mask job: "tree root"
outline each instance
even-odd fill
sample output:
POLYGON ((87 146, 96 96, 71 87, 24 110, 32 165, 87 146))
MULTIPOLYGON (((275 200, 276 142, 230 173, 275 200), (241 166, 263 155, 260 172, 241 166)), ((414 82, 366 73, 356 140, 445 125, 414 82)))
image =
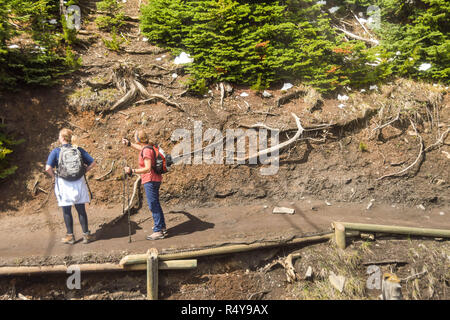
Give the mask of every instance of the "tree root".
POLYGON ((287 257, 279 259, 264 267, 263 270, 264 273, 268 272, 268 271, 276 265, 279 264, 285 269, 286 273, 287 280, 290 284, 298 280, 301 280, 301 278, 296 271, 293 265, 293 260, 300 257, 300 253, 292 253, 287 256, 287 257))
POLYGON ((396 176, 404 173, 411 168, 422 158, 424 151, 424 146, 423 139, 418 133, 413 121, 411 119, 410 121, 412 126, 420 140, 419 145, 420 145, 420 149, 419 154, 414 162, 410 165, 404 169, 396 173, 388 174, 381 177, 377 178, 377 180, 380 180, 387 177, 396 176))
MULTIPOLYGON (((114 83, 120 92, 125 94, 110 107, 102 111, 102 113, 107 112, 112 112, 120 109, 130 104, 133 100, 139 96, 140 96, 146 99, 136 102, 139 103, 143 103, 157 99, 161 100, 168 105, 174 107, 183 112, 184 110, 181 105, 168 99, 160 94, 150 94, 142 83, 138 79, 140 73, 138 69, 124 65, 114 68, 111 78, 111 80, 108 84, 114 83)), ((148 81, 162 86, 162 83, 153 81, 148 81)))
POLYGON ((141 181, 141 177, 139 176, 134 183, 133 192, 132 196, 127 206, 124 210, 124 214, 129 210, 136 207, 136 206, 140 206, 140 196, 139 196, 141 181))
POLYGON ((105 174, 97 178, 93 178, 97 181, 99 181, 110 174, 112 171, 114 166, 115 160, 112 161, 111 169, 105 174))
MULTIPOLYGON (((289 101, 302 95, 306 95, 306 94, 305 90, 297 90, 291 93, 287 94, 286 94, 282 96, 277 99, 275 105, 277 108, 284 104, 288 103, 289 101)), ((270 112, 270 109, 267 111, 270 112)))

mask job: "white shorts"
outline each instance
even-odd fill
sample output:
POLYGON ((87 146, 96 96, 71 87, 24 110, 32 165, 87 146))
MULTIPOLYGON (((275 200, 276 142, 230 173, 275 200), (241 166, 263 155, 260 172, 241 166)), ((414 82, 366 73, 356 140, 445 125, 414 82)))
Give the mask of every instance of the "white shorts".
POLYGON ((76 181, 69 181, 59 177, 56 177, 55 186, 55 192, 58 203, 58 206, 71 206, 77 204, 88 203, 90 202, 89 193, 84 177, 83 177, 76 181))

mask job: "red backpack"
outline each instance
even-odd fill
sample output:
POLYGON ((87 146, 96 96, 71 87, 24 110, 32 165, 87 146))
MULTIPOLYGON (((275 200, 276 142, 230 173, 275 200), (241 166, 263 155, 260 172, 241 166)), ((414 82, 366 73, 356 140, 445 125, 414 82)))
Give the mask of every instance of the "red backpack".
POLYGON ((143 152, 145 149, 149 149, 153 151, 155 160, 155 164, 151 164, 154 171, 158 174, 163 174, 168 172, 170 167, 172 163, 172 159, 171 155, 166 155, 162 149, 155 145, 156 146, 146 146, 142 149, 141 156, 142 157, 143 156, 143 152))

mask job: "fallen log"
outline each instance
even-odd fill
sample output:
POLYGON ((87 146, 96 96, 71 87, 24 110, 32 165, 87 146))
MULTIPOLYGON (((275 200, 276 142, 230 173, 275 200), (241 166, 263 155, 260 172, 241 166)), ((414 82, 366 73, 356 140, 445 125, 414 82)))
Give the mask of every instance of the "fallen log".
MULTIPOLYGON (((12 266, 0 267, 0 276, 8 276, 31 275, 50 274, 67 273, 69 266, 63 265, 54 265, 52 266, 33 266, 29 267, 23 266, 12 266)), ((80 272, 109 272, 132 271, 143 271, 148 269, 146 263, 137 264, 130 266, 123 266, 111 263, 105 263, 101 264, 80 264, 78 265, 80 272)), ((158 262, 158 270, 170 270, 193 269, 197 267, 197 259, 190 259, 188 260, 167 260, 158 262)))
POLYGON ((284 142, 277 145, 258 152, 255 154, 247 156, 243 158, 236 158, 233 160, 238 162, 236 163, 245 163, 245 161, 266 155, 270 153, 272 154, 274 152, 286 147, 296 141, 300 136, 303 133, 304 129, 301 124, 299 118, 293 113, 291 113, 295 120, 298 128, 296 134, 290 139, 284 142))
POLYGON ((419 236, 439 238, 450 238, 450 230, 440 229, 420 228, 396 226, 382 225, 366 224, 358 223, 336 222, 332 222, 332 228, 335 229, 335 237, 338 247, 345 249, 345 241, 346 231, 350 230, 354 230, 362 232, 371 232, 393 234, 402 234, 412 236, 419 236))
MULTIPOLYGON (((333 237, 333 233, 330 232, 325 234, 301 238, 295 238, 289 241, 275 241, 259 243, 229 245, 213 248, 193 250, 184 252, 166 253, 162 253, 158 256, 160 260, 166 260, 187 259, 197 257, 231 253, 242 252, 263 248, 277 247, 278 246, 311 242, 324 241, 328 241, 333 237)), ((147 259, 147 254, 126 255, 118 264, 125 266, 129 265, 146 263, 147 259)))

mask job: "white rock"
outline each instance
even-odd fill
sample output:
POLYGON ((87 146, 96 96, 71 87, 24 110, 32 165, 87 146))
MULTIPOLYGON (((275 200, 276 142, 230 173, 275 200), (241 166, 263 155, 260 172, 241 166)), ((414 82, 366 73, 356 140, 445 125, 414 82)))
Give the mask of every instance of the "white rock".
POLYGON ((341 101, 346 101, 350 98, 346 95, 342 95, 338 94, 338 100, 341 101))
POLYGON ((325 202, 327 206, 331 206, 332 205, 329 201, 325 201, 325 202))
POLYGON ((425 210, 425 207, 421 204, 416 207, 422 210, 425 210))
POLYGON ((295 213, 295 209, 284 207, 274 207, 273 212, 275 214, 291 214, 291 215, 295 213))
POLYGON ((367 91, 365 89, 360 89, 362 90, 359 92, 363 93, 367 91))
POLYGON ((445 214, 445 213, 441 211, 440 213, 439 211, 439 215, 444 216, 445 214))
POLYGON ((333 13, 339 10, 340 7, 338 6, 336 6, 329 9, 330 14, 331 13, 333 13))
POLYGON ((173 73, 172 75, 172 79, 173 77, 174 79, 178 77, 179 76, 175 73, 173 73))
POLYGON ((143 42, 147 42, 149 39, 145 37, 143 37, 142 40, 143 42))
POLYGON ((431 68, 432 65, 429 63, 423 63, 419 66, 418 70, 421 71, 426 71, 431 68))
POLYGON ((180 55, 175 58, 174 63, 178 65, 180 64, 184 64, 191 63, 195 60, 194 59, 190 57, 190 55, 184 52, 183 51, 180 55))
POLYGON ((158 61, 161 61, 162 59, 163 58, 159 57, 154 60, 158 61))
POLYGON ((369 90, 377 90, 378 88, 378 86, 376 85, 371 85, 369 88, 369 90))
POLYGON ((13 45, 9 45, 8 48, 11 49, 16 49, 20 48, 18 45, 14 44, 13 45))
POLYGON ((267 98, 272 97, 272 96, 273 95, 268 92, 264 90, 262 94, 263 97, 267 98))
POLYGON ((345 104, 340 104, 339 103, 338 108, 343 109, 345 106, 345 104))
POLYGON ((239 95, 242 97, 247 97, 250 95, 248 93, 244 92, 243 92, 239 95))
POLYGON ((305 279, 308 279, 312 277, 312 273, 313 271, 311 266, 308 266, 307 270, 305 274, 305 279))
POLYGON ((281 91, 286 91, 293 87, 294 86, 290 83, 284 83, 283 88, 282 86, 281 91))

